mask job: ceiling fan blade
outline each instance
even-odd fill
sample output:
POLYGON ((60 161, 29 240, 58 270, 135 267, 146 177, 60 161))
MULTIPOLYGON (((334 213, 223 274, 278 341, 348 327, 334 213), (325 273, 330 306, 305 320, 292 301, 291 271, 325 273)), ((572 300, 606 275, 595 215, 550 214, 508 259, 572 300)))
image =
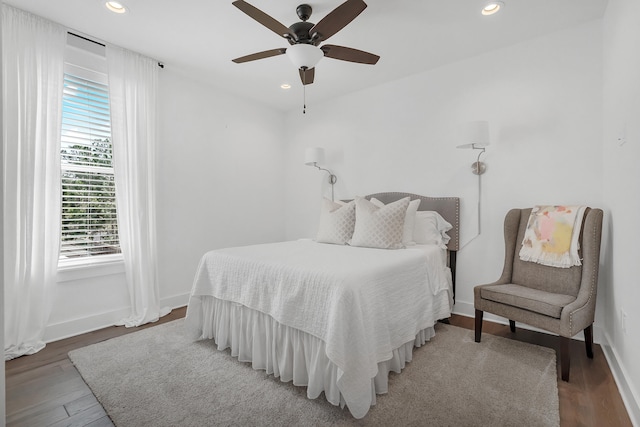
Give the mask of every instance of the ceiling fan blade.
POLYGON ((280 36, 286 38, 288 38, 293 36, 288 28, 278 21, 257 8, 248 3, 243 0, 235 0, 232 4, 250 17, 280 36))
POLYGON ((319 42, 327 39, 342 29, 360 14, 367 6, 363 0, 347 0, 327 15, 309 30, 309 35, 319 42))
POLYGON ((242 63, 257 60, 279 55, 286 53, 286 48, 277 48, 279 49, 274 49, 260 52, 252 54, 237 58, 232 60, 235 63, 242 63))
POLYGON ((320 47, 324 54, 325 57, 346 61, 372 65, 377 63, 380 57, 377 55, 356 49, 334 45, 324 45, 320 47))
POLYGON ((315 72, 315 68, 310 68, 312 69, 302 70, 304 69, 299 69, 300 78, 304 86, 305 85, 312 84, 314 81, 315 72))

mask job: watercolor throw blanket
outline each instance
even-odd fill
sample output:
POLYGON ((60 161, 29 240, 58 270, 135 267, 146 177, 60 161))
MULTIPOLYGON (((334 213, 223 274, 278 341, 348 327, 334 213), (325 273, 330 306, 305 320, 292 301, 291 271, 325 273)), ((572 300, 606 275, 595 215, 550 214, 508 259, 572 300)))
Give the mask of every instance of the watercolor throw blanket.
POLYGON ((565 268, 582 265, 578 254, 580 229, 585 210, 585 206, 535 206, 532 210, 530 215, 519 255, 521 260, 533 262, 549 266, 565 268))

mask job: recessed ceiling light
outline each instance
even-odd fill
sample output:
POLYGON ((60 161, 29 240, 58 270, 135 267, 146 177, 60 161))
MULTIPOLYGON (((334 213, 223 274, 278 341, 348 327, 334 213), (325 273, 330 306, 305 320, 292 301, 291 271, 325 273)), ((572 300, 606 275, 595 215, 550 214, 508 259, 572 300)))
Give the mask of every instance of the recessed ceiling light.
POLYGON ((123 3, 119 1, 106 1, 105 4, 106 8, 114 13, 123 14, 127 12, 127 8, 124 3, 123 3))
POLYGON ((486 3, 481 12, 484 16, 492 15, 496 13, 503 7, 504 7, 504 3, 500 1, 492 1, 488 3, 486 3))
POLYGON ((284 83, 280 85, 281 88, 285 90, 287 90, 291 88, 291 85, 286 83, 284 83))

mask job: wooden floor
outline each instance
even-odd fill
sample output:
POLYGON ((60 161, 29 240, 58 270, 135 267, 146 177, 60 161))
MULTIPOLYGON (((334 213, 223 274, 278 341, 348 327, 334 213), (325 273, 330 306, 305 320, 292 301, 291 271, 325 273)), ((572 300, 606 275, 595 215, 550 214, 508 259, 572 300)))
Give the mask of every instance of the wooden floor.
MULTIPOLYGON (((6 362, 6 390, 7 426, 88 426, 97 427, 113 425, 108 417, 67 356, 68 351, 183 317, 186 310, 182 308, 176 310, 156 323, 137 328, 112 327, 48 344, 46 348, 37 354, 23 357, 6 362)), ((603 353, 599 345, 594 345, 594 359, 587 359, 582 341, 571 341, 571 375, 569 384, 558 379, 561 426, 632 426, 603 353)), ((483 332, 549 347, 559 350, 559 339, 550 335, 519 329, 512 334, 507 326, 484 321, 483 332)), ((449 320, 452 325, 473 329, 473 319, 455 315, 449 320)))

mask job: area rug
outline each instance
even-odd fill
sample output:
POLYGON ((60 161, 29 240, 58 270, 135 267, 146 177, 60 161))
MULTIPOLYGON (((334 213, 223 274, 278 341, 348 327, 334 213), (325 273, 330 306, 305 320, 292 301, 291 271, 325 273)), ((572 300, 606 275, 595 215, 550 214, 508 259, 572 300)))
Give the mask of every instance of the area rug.
POLYGON ((436 336, 423 347, 414 349, 413 359, 400 374, 390 374, 389 393, 378 396, 377 403, 362 420, 355 420, 346 409, 331 405, 322 396, 314 400, 307 399, 305 388, 283 382, 231 357, 228 351, 216 351, 212 340, 192 342, 183 333, 184 323, 181 319, 72 351, 68 355, 117 427, 161 426, 342 426, 346 425, 405 426, 559 426, 559 407, 555 350, 485 334, 481 343, 474 343, 473 331, 443 324, 436 324, 436 336))

